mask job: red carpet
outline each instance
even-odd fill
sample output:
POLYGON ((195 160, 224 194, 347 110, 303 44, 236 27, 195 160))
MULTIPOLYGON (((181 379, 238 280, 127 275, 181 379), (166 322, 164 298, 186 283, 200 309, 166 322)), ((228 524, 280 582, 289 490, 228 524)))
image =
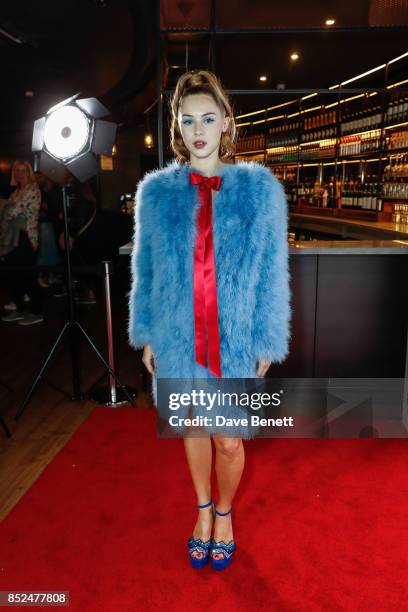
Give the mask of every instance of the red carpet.
POLYGON ((407 566, 408 554, 407 518, 408 468, 406 440, 385 439, 262 439, 246 442, 246 467, 235 502, 234 529, 238 549, 232 567, 217 574, 209 567, 196 571, 189 567, 186 542, 196 520, 195 501, 181 439, 158 439, 156 435, 156 414, 153 410, 97 408, 3 522, 0 531, 0 590, 70 590, 70 610, 78 611, 184 610, 188 609, 308 611, 313 610, 405 610, 408 593, 407 566))

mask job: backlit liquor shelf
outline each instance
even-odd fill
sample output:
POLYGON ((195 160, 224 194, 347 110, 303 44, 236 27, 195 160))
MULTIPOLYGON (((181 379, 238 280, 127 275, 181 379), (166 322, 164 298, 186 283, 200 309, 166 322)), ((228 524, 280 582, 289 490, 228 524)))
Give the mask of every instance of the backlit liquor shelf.
POLYGON ((344 94, 325 99, 325 103, 304 108, 306 98, 323 94, 312 94, 301 101, 294 100, 262 110, 264 119, 254 121, 257 111, 247 116, 250 121, 245 122, 245 114, 237 118, 240 137, 237 144, 236 159, 258 160, 269 167, 284 184, 291 212, 329 217, 375 222, 388 227, 395 223, 398 234, 408 232, 408 101, 407 78, 388 85, 380 91, 367 92, 349 97, 344 94))

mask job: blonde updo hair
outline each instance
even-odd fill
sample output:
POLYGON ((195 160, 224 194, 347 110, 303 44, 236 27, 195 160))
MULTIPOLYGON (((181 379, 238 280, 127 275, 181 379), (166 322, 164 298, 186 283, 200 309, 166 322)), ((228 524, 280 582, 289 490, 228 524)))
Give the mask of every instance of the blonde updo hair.
POLYGON ((176 158, 179 161, 185 162, 190 160, 190 153, 185 145, 179 128, 178 121, 179 108, 183 100, 189 95, 204 93, 210 95, 214 100, 221 112, 225 111, 225 116, 230 118, 227 130, 221 134, 219 152, 219 157, 224 160, 233 157, 236 149, 235 142, 236 130, 232 107, 227 93, 214 73, 204 70, 192 70, 182 74, 179 78, 173 95, 170 103, 171 119, 170 135, 171 143, 171 147, 176 158))

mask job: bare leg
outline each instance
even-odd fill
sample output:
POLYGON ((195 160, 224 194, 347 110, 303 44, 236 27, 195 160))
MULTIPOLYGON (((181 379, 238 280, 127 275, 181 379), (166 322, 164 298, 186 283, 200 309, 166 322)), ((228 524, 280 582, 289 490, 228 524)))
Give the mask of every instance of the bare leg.
MULTIPOLYGON (((217 505, 217 510, 223 513, 231 509, 233 499, 241 478, 245 461, 245 457, 244 446, 241 438, 223 437, 218 437, 214 435, 214 443, 216 447, 216 460, 215 465, 218 483, 219 499, 217 505)), ((227 516, 215 516, 214 539, 218 541, 223 541, 227 544, 233 539, 233 535, 231 513, 227 516)), ((222 559, 222 555, 215 555, 214 559, 222 559)))
MULTIPOLYGON (((184 443, 187 459, 197 497, 197 504, 202 505, 208 503, 211 498, 211 481, 212 451, 211 438, 209 437, 184 437, 184 443)), ((193 538, 200 538, 206 542, 211 536, 213 521, 213 509, 210 505, 208 508, 198 509, 198 518, 193 533, 193 538)), ((193 556, 201 559, 202 554, 194 552, 193 556)))

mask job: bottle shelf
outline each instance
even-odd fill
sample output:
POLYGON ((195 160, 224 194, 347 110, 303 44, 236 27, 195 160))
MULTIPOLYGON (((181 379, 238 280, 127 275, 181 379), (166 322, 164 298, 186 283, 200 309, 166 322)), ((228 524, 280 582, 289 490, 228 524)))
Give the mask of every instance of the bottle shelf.
MULTIPOLYGON (((238 147, 237 156, 263 153, 267 156, 271 156, 274 152, 282 158, 280 160, 270 159, 270 163, 288 163, 308 161, 317 163, 321 160, 333 160, 364 159, 374 156, 386 157, 408 151, 408 146, 398 147, 391 147, 390 143, 398 144, 402 140, 408 143, 408 121, 404 121, 400 124, 395 125, 396 133, 389 131, 392 127, 392 120, 389 125, 385 122, 366 129, 349 133, 322 137, 308 142, 305 138, 309 134, 299 131, 296 141, 292 138, 290 143, 286 142, 279 142, 283 139, 278 134, 274 139, 269 136, 265 139, 264 135, 248 138, 248 149, 238 147), (341 148, 345 146, 364 146, 370 139, 376 145, 381 142, 380 134, 384 135, 385 139, 384 146, 372 148, 354 153, 341 153, 341 148), (316 154, 312 157, 307 157, 307 148, 314 145, 316 149, 319 144, 328 149, 311 151, 309 155, 316 154), (262 147, 266 141, 266 147, 262 147)), ((245 139, 240 144, 245 146, 245 139)))
MULTIPOLYGON (((382 151, 376 150, 362 153, 339 156, 317 157, 305 159, 301 159, 297 156, 291 159, 279 160, 268 159, 268 165, 277 165, 311 163, 319 164, 321 162, 330 160, 334 163, 338 162, 340 163, 349 160, 354 160, 358 161, 359 159, 363 160, 368 159, 374 156, 375 158, 381 157, 385 159, 391 155, 408 152, 408 147, 403 149, 382 151)), ((249 152, 241 155, 249 155, 255 152, 249 152)), ((256 154, 263 153, 263 151, 257 151, 256 154)), ((239 157, 241 153, 236 156, 239 157)), ((374 160, 378 162, 378 159, 374 160)))
POLYGON ((404 204, 408 202, 408 198, 407 197, 401 198, 390 197, 385 195, 383 196, 382 197, 383 201, 387 202, 391 202, 395 203, 404 204))
POLYGON ((341 161, 351 159, 356 160, 360 159, 364 160, 371 157, 376 156, 384 155, 386 153, 385 151, 377 150, 370 150, 372 151, 368 151, 360 153, 347 154, 343 155, 339 155, 336 159, 341 161))
POLYGON ((293 212, 369 221, 393 222, 397 216, 406 219, 406 211, 398 205, 406 200, 405 185, 399 186, 394 183, 405 183, 403 175, 408 164, 404 156, 408 151, 408 95, 404 92, 391 92, 388 105, 364 98, 357 102, 352 98, 341 101, 346 103, 329 112, 324 105, 310 109, 299 108, 299 112, 289 115, 280 115, 261 132, 240 140, 236 154, 237 158, 261 160, 285 185, 289 210, 293 212), (389 185, 384 187, 389 176, 389 185))
POLYGON ((387 149, 383 152, 388 156, 389 155, 394 155, 402 153, 407 153, 408 151, 408 147, 404 147, 402 148, 391 149, 387 149))

